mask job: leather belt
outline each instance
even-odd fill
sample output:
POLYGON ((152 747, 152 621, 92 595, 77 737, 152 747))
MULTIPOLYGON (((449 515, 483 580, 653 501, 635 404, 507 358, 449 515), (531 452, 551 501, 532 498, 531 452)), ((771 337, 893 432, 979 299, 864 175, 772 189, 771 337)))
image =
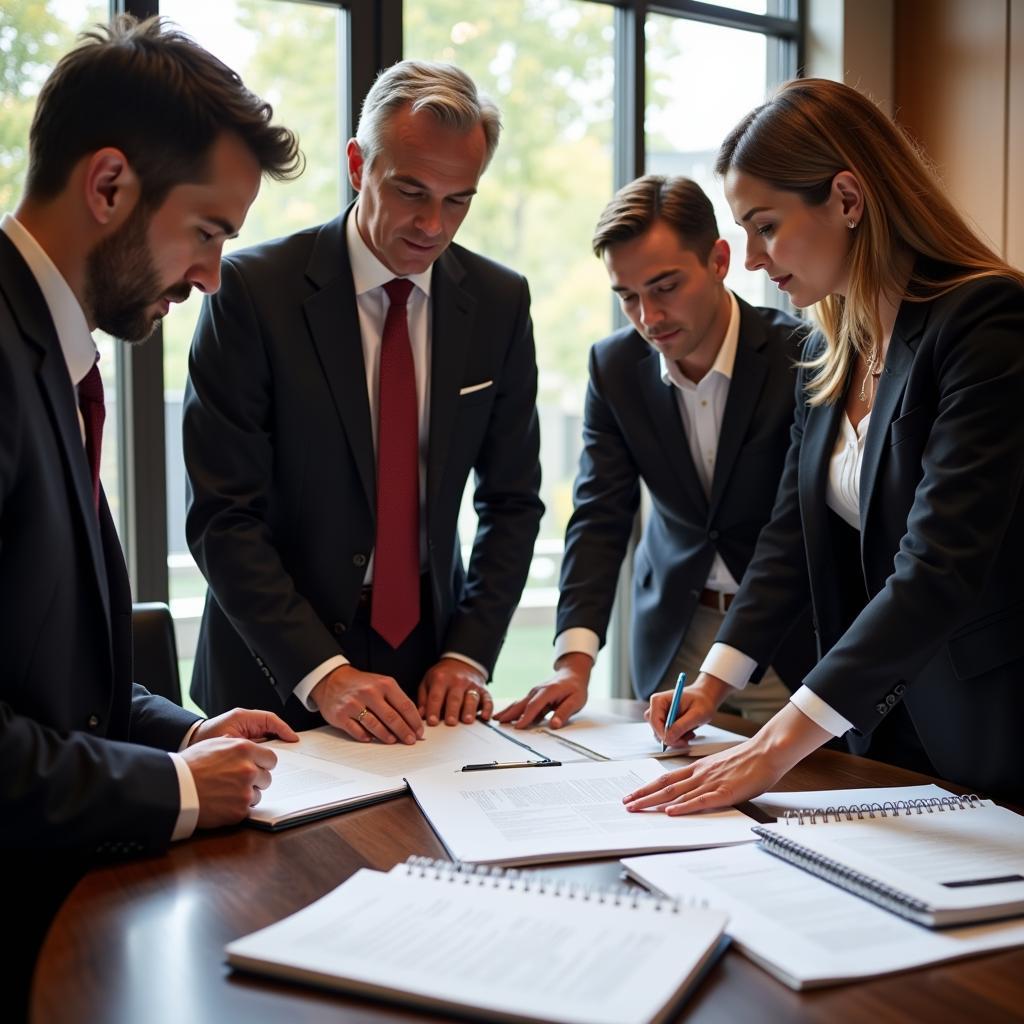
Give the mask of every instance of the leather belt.
POLYGON ((723 613, 728 610, 736 594, 733 594, 704 588, 701 593, 699 599, 699 603, 705 606, 713 608, 723 613))

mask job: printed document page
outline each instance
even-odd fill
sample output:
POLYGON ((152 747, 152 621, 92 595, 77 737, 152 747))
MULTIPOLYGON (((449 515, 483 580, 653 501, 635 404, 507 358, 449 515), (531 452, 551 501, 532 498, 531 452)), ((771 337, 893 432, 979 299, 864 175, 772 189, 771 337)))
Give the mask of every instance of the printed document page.
POLYGON ((323 813, 403 792, 407 775, 425 768, 471 763, 536 760, 541 756, 515 744, 497 731, 479 722, 454 726, 427 727, 424 739, 414 745, 357 742, 339 730, 328 726, 300 733, 299 742, 269 741, 266 745, 276 751, 279 763, 272 773, 272 782, 249 815, 250 821, 275 828, 323 813))
POLYGON ((921 927, 787 863, 753 845, 727 849, 623 859, 629 874, 650 888, 669 895, 701 898, 729 914, 728 931, 743 953, 793 988, 811 987, 904 970, 1002 948, 1024 945, 1024 923, 1022 919, 936 931, 921 927))
POLYGON ((298 744, 277 740, 269 741, 267 745, 278 751, 285 750, 343 765, 390 779, 406 777, 415 772, 448 764, 466 764, 490 762, 538 760, 537 756, 508 739, 502 732, 479 721, 450 727, 445 725, 425 727, 423 739, 412 745, 402 743, 386 744, 377 742, 363 743, 349 737, 342 731, 329 726, 302 732, 298 744))
POLYGON ((672 818, 657 811, 629 813, 622 803, 622 796, 663 774, 663 766, 651 759, 633 761, 603 761, 543 767, 464 773, 449 769, 420 773, 408 779, 412 792, 429 822, 454 859, 472 863, 516 864, 611 855, 622 852, 696 848, 753 841, 752 819, 734 809, 672 818))
POLYGON ((746 737, 709 725, 701 726, 688 747, 662 751, 660 742, 654 735, 649 724, 645 722, 610 723, 583 716, 574 719, 567 725, 557 730, 545 728, 541 730, 550 737, 567 745, 574 744, 610 760, 626 760, 648 757, 661 758, 702 756, 725 749, 743 741, 746 737))
POLYGON ((450 881, 408 874, 402 864, 388 875, 364 869, 304 911, 227 946, 228 961, 235 966, 436 1008, 468 1007, 508 1019, 586 1024, 638 1024, 661 1018, 663 1006, 673 1001, 714 946, 725 925, 725 914, 701 909, 657 910, 649 900, 638 904, 572 898, 489 880, 485 887, 457 878, 450 881))

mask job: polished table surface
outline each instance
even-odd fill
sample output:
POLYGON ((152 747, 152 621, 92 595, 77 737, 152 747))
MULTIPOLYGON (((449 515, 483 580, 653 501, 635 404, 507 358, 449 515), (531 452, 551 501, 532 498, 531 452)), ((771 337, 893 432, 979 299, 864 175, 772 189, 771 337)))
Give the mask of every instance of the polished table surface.
MULTIPOLYGON (((362 866, 386 870, 413 854, 444 858, 444 850, 409 796, 272 834, 244 827, 212 833, 176 845, 165 856, 95 869, 80 882, 62 908, 43 948, 33 989, 33 1024, 110 1024, 222 1024, 274 1022, 379 1022, 439 1020, 437 1016, 233 973, 224 963, 225 943, 278 920, 325 894, 362 866)), ((753 1021, 971 1021, 977 1024, 1024 1019, 1024 948, 802 994, 787 988, 733 950, 729 951, 682 1009, 678 1019, 702 1024, 753 1021)), ((917 784, 936 780, 840 752, 820 750, 789 773, 777 789, 802 790, 917 784)), ((619 883, 616 861, 538 867, 540 873, 592 882, 619 883)), ((714 724, 749 734, 751 724, 720 714, 714 724)), ((16 941, 17 922, 8 917, 8 941, 16 941)), ((620 710, 636 707, 630 702, 614 702, 620 710)))

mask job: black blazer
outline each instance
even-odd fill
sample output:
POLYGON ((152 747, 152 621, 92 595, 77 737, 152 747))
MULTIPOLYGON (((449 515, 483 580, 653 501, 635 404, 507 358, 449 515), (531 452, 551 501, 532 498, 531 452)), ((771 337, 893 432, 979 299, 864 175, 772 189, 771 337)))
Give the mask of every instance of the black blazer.
MULTIPOLYGON (((622 329, 591 348, 580 468, 575 487, 575 509, 567 528, 556 630, 586 626, 604 641, 619 572, 639 502, 641 479, 651 494, 651 513, 636 551, 633 579, 631 666, 634 690, 641 699, 649 697, 666 673, 688 627, 717 550, 737 582, 744 576, 760 530, 769 517, 784 459, 793 412, 794 368, 806 327, 778 309, 756 309, 738 299, 741 319, 735 365, 722 425, 710 500, 705 494, 687 446, 674 389, 663 384, 659 356, 632 327, 622 329)), ((813 645, 808 617, 795 625, 775 655, 775 669, 795 687, 813 663, 813 645)))
MULTIPOLYGON (((941 775, 983 793, 1024 799, 1024 758, 1019 726, 1024 719, 1024 596, 1020 587, 1024 556, 1024 290, 1006 279, 986 278, 925 302, 904 301, 899 311, 867 432, 860 492, 860 555, 865 607, 845 631, 825 494, 829 461, 844 403, 812 408, 800 401, 773 520, 761 535, 754 560, 718 638, 760 659, 770 647, 772 634, 810 599, 813 607, 821 660, 804 682, 853 725, 857 736, 869 734, 902 699, 929 757, 941 775)), ((941 280, 942 269, 932 266, 924 272, 941 280)))
POLYGON ((0 490, 0 650, 4 655, 0 679, 0 849, 8 856, 13 851, 59 851, 80 862, 98 853, 155 852, 167 845, 179 810, 179 791, 173 763, 162 751, 175 750, 197 717, 131 683, 131 600, 125 565, 105 500, 97 520, 76 410, 76 399, 52 320, 34 277, 10 240, 0 232, 0 490))
MULTIPOLYGON (((374 547, 375 459, 356 300, 344 234, 345 214, 326 224, 225 258, 220 291, 206 301, 193 343, 184 413, 184 452, 191 487, 187 526, 189 545, 210 586, 199 637, 191 694, 211 714, 240 702, 281 712, 298 682, 325 659, 345 651, 345 634, 355 616, 368 559, 374 547)), ((526 578, 543 506, 538 496, 540 480, 535 358, 527 283, 521 276, 453 244, 435 263, 432 282, 432 344, 426 508, 432 599, 438 649, 458 651, 492 670, 526 578), (459 507, 470 471, 476 474, 475 502, 479 523, 468 571, 463 570, 457 528, 459 507), (459 390, 489 381, 494 384, 464 395, 459 390)), ((283 712, 299 727, 320 721, 292 699, 283 712)))

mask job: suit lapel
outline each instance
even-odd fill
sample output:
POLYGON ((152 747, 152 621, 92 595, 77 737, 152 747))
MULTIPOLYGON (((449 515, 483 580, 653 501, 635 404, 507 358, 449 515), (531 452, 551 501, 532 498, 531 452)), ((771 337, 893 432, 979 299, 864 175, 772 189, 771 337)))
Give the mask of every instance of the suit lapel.
POLYGON ((351 205, 346 213, 320 228, 306 271, 307 277, 319 290, 305 301, 304 310, 311 337, 323 370, 370 508, 375 508, 375 463, 371 421, 360 327, 350 261, 344 239, 345 221, 352 209, 351 205))
POLYGON ((708 507, 706 496, 692 459, 674 385, 664 383, 661 373, 661 363, 658 354, 648 347, 647 354, 637 362, 639 393, 653 423, 654 431, 662 447, 666 461, 682 484, 680 493, 694 508, 694 517, 700 520, 706 519, 708 507))
POLYGON ((710 499, 710 510, 713 515, 722 497, 753 415, 764 384, 767 369, 759 350, 765 342, 765 325, 749 306, 740 302, 741 317, 735 359, 720 432, 710 499))
POLYGON ((888 446, 889 428, 900 403, 914 357, 914 350, 923 329, 929 308, 927 303, 904 301, 901 305, 887 351, 884 369, 879 379, 866 437, 861 472, 859 496, 862 548, 873 495, 883 454, 888 446))
MULTIPOLYGON (((803 527, 812 585, 819 579, 821 566, 826 564, 826 551, 829 535, 827 509, 825 500, 830 461, 844 408, 841 400, 831 404, 807 408, 799 459, 799 494, 803 527)), ((826 581, 826 589, 831 588, 831 581, 826 581)))
POLYGON ((451 441, 476 310, 476 299, 461 286, 465 271, 453 252, 449 249, 439 257, 434 266, 431 284, 432 319, 430 387, 429 446, 427 465, 427 509, 428 517, 438 494, 443 475, 445 457, 451 441))
POLYGON ((82 520, 108 630, 110 625, 109 598, 104 557, 94 502, 91 475, 84 451, 78 418, 76 397, 57 334, 44 299, 32 274, 10 239, 0 231, 0 277, 11 308, 25 338, 39 353, 38 372, 41 392, 49 413, 63 459, 72 499, 71 513, 82 520))

